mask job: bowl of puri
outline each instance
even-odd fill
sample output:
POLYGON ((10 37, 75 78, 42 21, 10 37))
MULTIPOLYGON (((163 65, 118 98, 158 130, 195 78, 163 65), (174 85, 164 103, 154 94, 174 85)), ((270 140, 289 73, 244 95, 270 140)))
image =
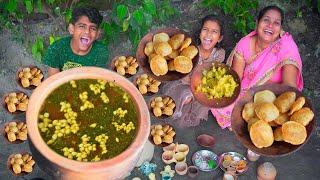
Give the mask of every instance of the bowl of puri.
POLYGON ((198 53, 198 49, 195 44, 191 37, 181 30, 173 28, 166 28, 162 29, 156 30, 150 32, 143 37, 139 43, 136 54, 138 60, 139 66, 143 68, 144 72, 146 73, 155 79, 161 81, 168 81, 177 80, 182 78, 192 71, 193 67, 197 65, 199 57, 198 53))
POLYGON ((17 76, 16 78, 19 85, 24 88, 29 89, 33 89, 40 85, 43 79, 44 78, 43 73, 40 68, 30 65, 32 66, 23 67, 19 69, 18 70, 16 74, 17 74, 17 76))
POLYGON ((3 106, 9 113, 14 114, 21 113, 26 111, 29 103, 29 98, 24 92, 18 91, 13 91, 4 95, 2 101, 3 106))
POLYGON ((134 167, 139 158, 144 146, 148 139, 150 127, 149 111, 143 97, 130 81, 115 72, 105 69, 94 67, 80 67, 61 72, 50 77, 44 81, 33 91, 29 103, 33 106, 27 110, 26 117, 30 142, 30 148, 34 157, 42 169, 50 175, 57 179, 86 179, 90 178, 101 179, 123 179, 134 167))
POLYGON ((120 55, 122 56, 116 56, 111 62, 111 69, 115 71, 119 74, 128 78, 136 74, 139 68, 139 66, 136 58, 132 56, 126 56, 120 55))
POLYGON ((216 62, 212 63, 204 63, 196 67, 191 76, 191 90, 196 100, 202 104, 208 107, 216 108, 220 108, 225 107, 233 103, 237 98, 240 92, 240 79, 237 73, 228 66, 222 63, 216 62))
POLYGON ((176 134, 175 130, 171 125, 167 124, 157 124, 151 126, 149 139, 154 145, 164 147, 170 145, 174 140, 176 134))
POLYGON ((154 94, 158 92, 161 84, 161 82, 152 78, 153 77, 146 75, 148 74, 140 74, 136 79, 135 78, 133 82, 136 86, 140 92, 141 94, 146 95, 150 95, 154 94))
POLYGON ((269 156, 271 157, 287 155, 297 150, 303 146, 308 139, 315 125, 314 114, 311 102, 297 89, 289 86, 278 84, 268 84, 251 88, 237 103, 234 108, 232 114, 232 128, 238 140, 247 148, 260 155, 269 156))
POLYGON ((150 112, 157 118, 163 119, 171 117, 174 113, 176 106, 174 100, 169 96, 157 96, 150 99, 150 112))

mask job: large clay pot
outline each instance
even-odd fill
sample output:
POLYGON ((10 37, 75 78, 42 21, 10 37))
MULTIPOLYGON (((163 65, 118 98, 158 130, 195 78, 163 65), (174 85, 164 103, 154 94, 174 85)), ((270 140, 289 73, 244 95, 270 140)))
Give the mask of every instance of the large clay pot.
POLYGON ((48 78, 38 87, 34 91, 31 95, 26 116, 26 120, 28 128, 28 133, 30 141, 30 147, 36 161, 41 168, 56 179, 96 179, 124 179, 134 167, 139 158, 139 157, 148 138, 150 127, 150 116, 147 106, 143 97, 132 83, 123 77, 114 72, 105 69, 93 67, 81 67, 61 72, 48 78), (123 88, 134 100, 138 114, 138 125, 136 137, 130 146, 126 150, 116 157, 98 162, 81 162, 68 159, 58 154, 49 148, 41 137, 38 127, 38 116, 41 106, 48 95, 57 87, 71 80, 76 80, 78 79, 103 79, 109 81, 114 81, 119 86, 123 88))

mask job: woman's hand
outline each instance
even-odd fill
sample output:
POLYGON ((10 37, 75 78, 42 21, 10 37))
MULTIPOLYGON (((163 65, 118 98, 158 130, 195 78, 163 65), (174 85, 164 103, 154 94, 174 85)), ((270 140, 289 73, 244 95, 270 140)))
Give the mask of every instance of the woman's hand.
POLYGON ((233 55, 232 68, 235 72, 236 71, 240 79, 241 81, 242 79, 245 66, 245 62, 243 58, 238 54, 235 51, 234 57, 233 55))
POLYGON ((296 66, 289 64, 285 65, 284 64, 282 71, 282 84, 288 85, 293 87, 297 87, 296 81, 297 83, 297 78, 298 70, 296 66))

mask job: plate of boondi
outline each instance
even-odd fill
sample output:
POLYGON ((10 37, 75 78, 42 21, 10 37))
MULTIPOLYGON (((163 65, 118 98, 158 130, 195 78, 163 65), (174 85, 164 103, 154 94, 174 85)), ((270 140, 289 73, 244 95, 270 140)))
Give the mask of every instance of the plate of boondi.
POLYGON ((204 63, 196 67, 192 74, 191 79, 191 90, 196 100, 202 104, 208 107, 216 108, 220 108, 225 107, 233 103, 237 98, 240 92, 240 85, 241 87, 240 79, 236 72, 226 65, 222 63, 215 62, 213 63, 204 63))

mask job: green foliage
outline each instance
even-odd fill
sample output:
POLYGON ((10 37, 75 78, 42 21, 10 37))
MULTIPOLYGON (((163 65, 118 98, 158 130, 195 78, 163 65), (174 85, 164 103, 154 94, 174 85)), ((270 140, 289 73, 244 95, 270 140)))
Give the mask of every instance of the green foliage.
POLYGON ((302 12, 303 11, 297 10, 296 13, 296 17, 298 18, 302 18, 303 17, 302 12))
POLYGON ((45 10, 47 11, 48 9, 53 11, 57 15, 63 15, 65 18, 66 23, 68 23, 71 18, 71 8, 73 7, 68 7, 67 5, 69 1, 67 0, 9 0, 5 1, 1 1, 0 4, 1 19, 0 24, 2 26, 6 25, 5 24, 17 21, 21 21, 25 18, 29 16, 33 15, 38 12, 47 13, 52 13, 50 12, 42 12, 45 10), (63 11, 62 13, 60 12, 63 7, 63 11), (46 7, 48 8, 43 8, 46 7))
POLYGON ((44 53, 44 41, 42 37, 37 37, 35 42, 32 46, 32 56, 39 62, 41 62, 42 57, 44 53))
POLYGON ((133 46, 133 52, 137 46, 139 41, 148 31, 153 25, 162 23, 169 19, 175 15, 178 15, 178 11, 172 7, 169 0, 156 1, 152 0, 125 0, 120 3, 114 3, 110 19, 112 19, 108 22, 103 22, 101 26, 104 33, 103 42, 107 44, 111 42, 118 42, 120 34, 124 34, 131 42, 133 46))
POLYGON ((164 0, 160 5, 161 9, 159 9, 159 19, 163 22, 164 22, 168 19, 176 14, 178 14, 177 10, 171 7, 170 2, 169 0, 164 0))
POLYGON ((258 4, 258 0, 201 0, 201 5, 206 8, 212 8, 217 7, 221 9, 222 9, 225 14, 230 15, 234 18, 233 24, 235 28, 236 31, 243 34, 244 35, 246 34, 253 29, 254 29, 255 25, 254 17, 252 15, 252 11, 257 9, 258 4))
POLYGON ((49 45, 51 45, 56 41, 62 38, 59 36, 50 35, 49 40, 49 45))
POLYGON ((64 15, 64 17, 66 24, 69 24, 72 17, 72 9, 71 8, 67 8, 62 14, 64 15))
MULTIPOLYGON (((164 22, 173 16, 178 15, 178 11, 171 6, 170 0, 162 0, 158 1, 152 0, 123 0, 119 1, 114 1, 110 21, 106 22, 102 22, 101 27, 104 33, 103 42, 107 44, 111 42, 118 42, 120 35, 123 35, 130 40, 133 46, 133 50, 135 50, 141 37, 148 32, 149 29, 153 26, 164 22)), ((0 29, 5 28, 13 30, 17 23, 22 22, 26 18, 40 12, 45 13, 56 18, 57 16, 64 17, 66 24, 68 24, 72 17, 72 6, 83 5, 90 5, 91 1, 79 0, 10 0, 2 1, 0 0, 0 29)), ((37 37, 36 40, 32 46, 32 55, 37 61, 41 61, 41 57, 45 51, 44 40, 45 37, 37 37)), ((57 38, 53 36, 49 36, 49 44, 53 43, 57 38)))
MULTIPOLYGON (((20 42, 24 42, 22 38, 20 38, 22 31, 18 32, 19 27, 23 27, 16 24, 22 23, 25 18, 30 16, 34 16, 35 14, 40 12, 49 14, 51 16, 55 15, 56 16, 60 16, 64 17, 66 23, 69 23, 72 15, 72 2, 70 6, 68 6, 69 0, 8 0, 4 1, 0 1, 0 30, 7 29, 11 31, 14 39, 20 42)), ((41 61, 41 59, 46 48, 44 45, 44 37, 36 37, 36 41, 32 44, 31 51, 32 55, 37 61, 41 61)), ((56 40, 60 38, 58 37, 50 36, 49 38, 50 44, 56 40)))
MULTIPOLYGON (((320 0, 317 0, 316 2, 316 6, 318 7, 316 7, 319 13, 320 13, 320 0)), ((312 6, 312 0, 306 0, 306 2, 308 6, 312 6)))

